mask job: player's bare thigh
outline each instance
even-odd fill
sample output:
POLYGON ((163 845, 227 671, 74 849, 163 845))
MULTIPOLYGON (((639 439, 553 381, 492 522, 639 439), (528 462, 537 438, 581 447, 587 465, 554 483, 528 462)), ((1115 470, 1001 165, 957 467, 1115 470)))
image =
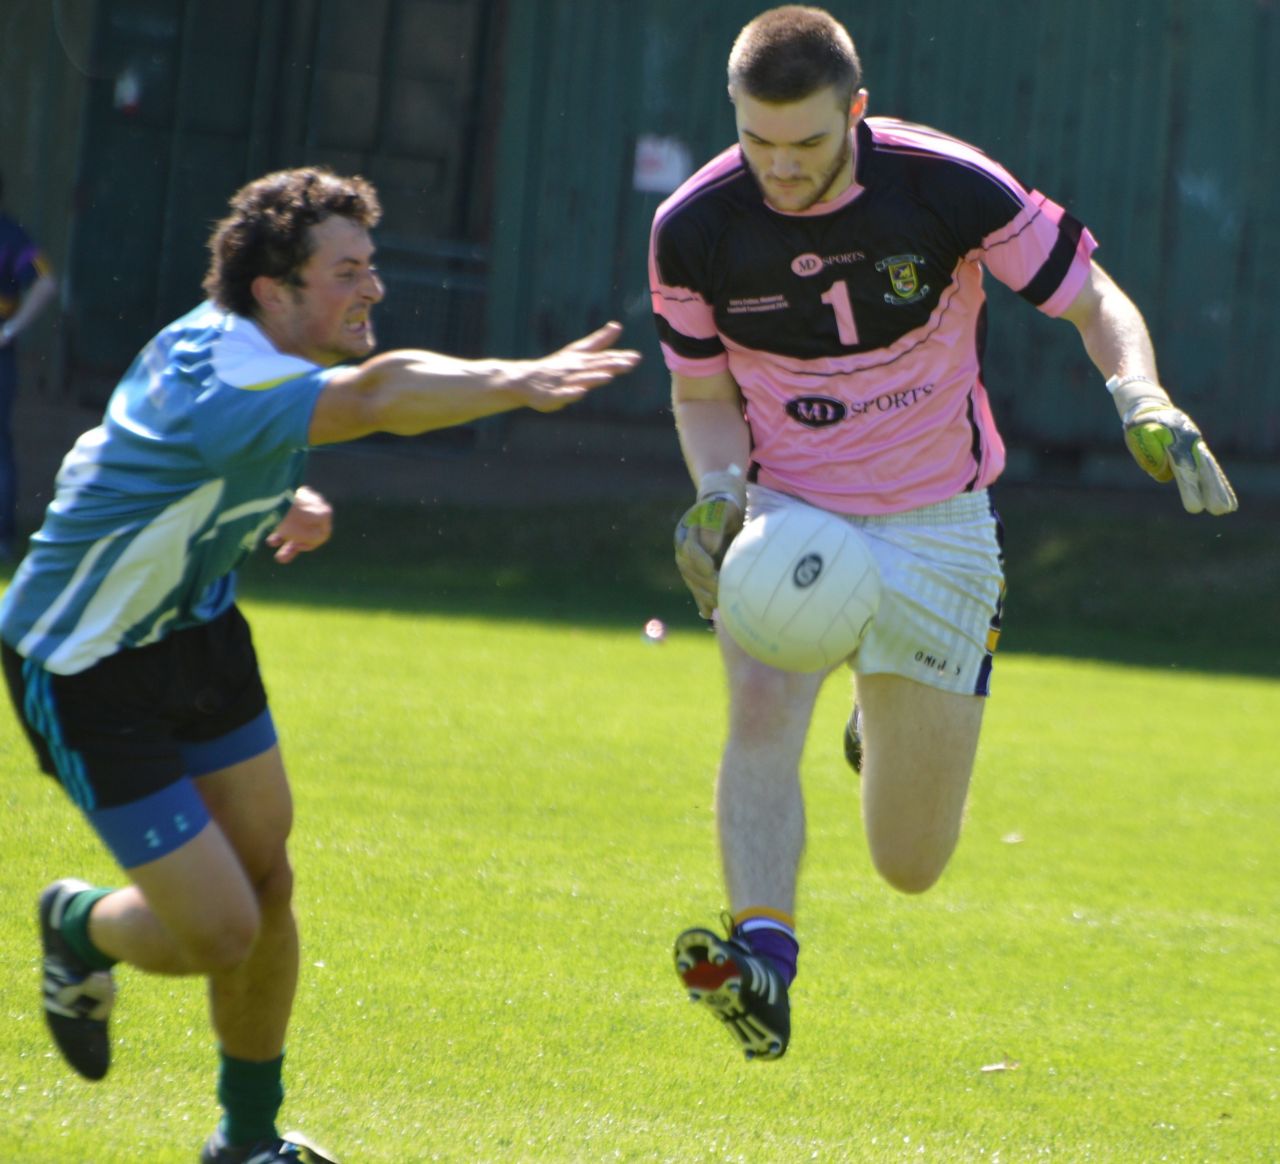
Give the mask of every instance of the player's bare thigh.
POLYGON ((156 973, 209 973, 232 968, 247 956, 258 936, 264 908, 289 904, 293 877, 287 859, 286 842, 292 819, 292 801, 277 745, 263 753, 200 777, 194 783, 213 818, 194 838, 160 858, 126 870, 134 888, 103 900, 94 912, 91 936, 105 951, 156 973))
POLYGON ((234 849, 248 877, 257 886, 282 872, 281 865, 287 865, 286 844, 293 822, 293 803, 278 743, 256 756, 197 778, 195 784, 211 815, 234 849))
POLYGON ((862 807, 868 846, 877 871, 893 886, 905 892, 924 892, 938 880, 956 847, 979 738, 985 702, 984 697, 946 692, 891 673, 857 676, 857 695, 863 718, 862 807))
POLYGON ((154 973, 181 974, 207 974, 232 968, 248 956, 257 938, 260 915, 253 890, 235 854, 216 823, 211 821, 191 840, 159 858, 127 870, 132 886, 103 899, 93 911, 90 938, 105 952, 154 973))

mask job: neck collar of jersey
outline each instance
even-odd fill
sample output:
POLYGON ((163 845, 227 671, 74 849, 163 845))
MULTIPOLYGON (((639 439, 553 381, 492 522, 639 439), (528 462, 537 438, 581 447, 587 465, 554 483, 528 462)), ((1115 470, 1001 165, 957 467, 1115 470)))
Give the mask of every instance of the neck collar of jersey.
POLYGON ((213 364, 219 378, 238 388, 259 388, 314 371, 319 365, 300 356, 280 351, 257 322, 245 316, 226 311, 222 322, 223 340, 213 350, 213 364))

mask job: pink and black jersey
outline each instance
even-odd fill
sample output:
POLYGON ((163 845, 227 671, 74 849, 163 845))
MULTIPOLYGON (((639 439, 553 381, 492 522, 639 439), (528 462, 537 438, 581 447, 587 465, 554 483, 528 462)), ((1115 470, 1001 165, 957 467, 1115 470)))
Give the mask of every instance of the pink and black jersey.
POLYGON ((868 515, 903 511, 987 486, 1000 474, 1006 458, 982 380, 985 304, 983 267, 1049 316, 1063 312, 1084 284, 1095 241, 1085 228, 1051 200, 1026 188, 979 149, 930 128, 885 118, 869 118, 857 124, 854 182, 840 197, 795 214, 769 207, 735 144, 694 174, 656 212, 650 243, 650 281, 655 316, 667 366, 690 378, 729 371, 741 389, 752 437, 752 478, 832 511, 868 515))

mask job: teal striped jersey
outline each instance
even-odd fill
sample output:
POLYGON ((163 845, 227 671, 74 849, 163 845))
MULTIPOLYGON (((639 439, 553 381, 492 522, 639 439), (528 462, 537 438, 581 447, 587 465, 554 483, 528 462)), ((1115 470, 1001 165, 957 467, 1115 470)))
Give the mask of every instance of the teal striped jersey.
POLYGON ((140 353, 110 397, 102 424, 81 436, 62 463, 46 516, 0 605, 0 636, 21 654, 57 674, 75 674, 116 651, 158 641, 169 632, 216 618, 235 600, 235 570, 283 516, 305 469, 307 434, 316 400, 332 371, 277 350, 253 322, 205 302, 163 330, 140 353))

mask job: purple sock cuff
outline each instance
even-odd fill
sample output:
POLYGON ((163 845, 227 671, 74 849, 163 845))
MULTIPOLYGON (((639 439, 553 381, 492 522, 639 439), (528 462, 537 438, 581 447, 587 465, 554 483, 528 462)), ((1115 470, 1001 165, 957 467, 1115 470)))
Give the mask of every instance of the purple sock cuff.
POLYGON ((737 936, 756 954, 766 958, 775 965, 784 978, 789 987, 796 977, 799 948, 799 944, 795 938, 778 928, 761 926, 743 934, 740 930, 737 936))

